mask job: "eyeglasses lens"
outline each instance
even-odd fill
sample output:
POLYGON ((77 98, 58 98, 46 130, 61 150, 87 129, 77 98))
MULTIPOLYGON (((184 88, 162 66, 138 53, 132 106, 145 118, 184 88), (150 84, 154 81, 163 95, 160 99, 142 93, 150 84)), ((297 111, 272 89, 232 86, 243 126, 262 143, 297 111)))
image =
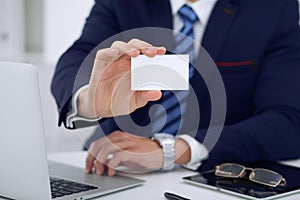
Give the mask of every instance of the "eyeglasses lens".
POLYGON ((228 177, 236 178, 239 177, 244 170, 244 167, 240 165, 234 164, 221 164, 217 169, 215 173, 217 176, 228 177))
POLYGON ((255 169, 250 175, 249 179, 255 182, 267 185, 274 187, 275 187, 281 182, 282 178, 283 177, 279 174, 275 172, 263 169, 255 169))

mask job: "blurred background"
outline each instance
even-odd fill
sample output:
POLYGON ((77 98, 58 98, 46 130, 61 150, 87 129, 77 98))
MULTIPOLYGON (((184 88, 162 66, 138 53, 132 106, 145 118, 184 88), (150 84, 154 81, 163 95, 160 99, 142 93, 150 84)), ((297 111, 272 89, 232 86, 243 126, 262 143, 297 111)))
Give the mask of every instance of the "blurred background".
POLYGON ((45 126, 46 140, 48 153, 67 151, 74 151, 83 149, 82 143, 92 132, 95 128, 89 128, 78 131, 68 130, 63 127, 57 127, 58 116, 55 102, 50 92, 50 84, 57 60, 62 53, 79 37, 81 30, 93 4, 93 0, 0 0, 0 60, 31 63, 38 67, 41 94, 44 118, 45 126))
POLYGON ((93 4, 93 0, 0 0, 0 60, 32 63, 38 67, 42 102, 44 118, 47 147, 48 152, 74 151, 82 149, 82 142, 94 131, 93 127, 80 130, 80 132, 72 130, 67 130, 63 127, 57 127, 58 117, 54 100, 50 92, 50 84, 56 63, 60 55, 79 37, 86 18, 93 4))

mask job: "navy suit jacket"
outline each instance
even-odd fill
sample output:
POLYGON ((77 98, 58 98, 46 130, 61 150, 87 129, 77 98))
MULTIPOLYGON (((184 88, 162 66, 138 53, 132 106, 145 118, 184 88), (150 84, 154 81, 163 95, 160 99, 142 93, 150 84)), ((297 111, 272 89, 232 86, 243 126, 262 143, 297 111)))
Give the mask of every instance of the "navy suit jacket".
MULTIPOLYGON (((210 151, 209 158, 201 165, 200 170, 211 168, 217 163, 228 161, 241 163, 265 160, 280 160, 300 157, 300 31, 298 23, 299 16, 297 0, 219 0, 214 8, 203 37, 202 45, 217 64, 225 85, 227 100, 227 111, 225 125, 217 144, 210 151)), ((170 4, 168 0, 97 0, 87 20, 81 36, 62 56, 58 62, 52 84, 52 92, 57 102, 60 114, 59 123, 65 122, 66 114, 70 109, 70 100, 74 91, 89 81, 89 74, 92 68, 92 59, 86 67, 86 77, 81 80, 80 84, 74 84, 75 78, 81 64, 89 52, 104 40, 120 32, 141 27, 160 27, 172 29, 173 24, 170 4)), ((199 129, 195 138, 202 143, 210 120, 210 100, 208 92, 200 88, 198 96, 201 109, 201 119, 199 123, 199 129)), ((131 115, 136 123, 142 126, 149 123, 147 116, 150 104, 138 110, 131 115)), ((119 129, 113 118, 100 121, 103 135, 119 129)), ((138 134, 136 130, 129 131, 138 134)))

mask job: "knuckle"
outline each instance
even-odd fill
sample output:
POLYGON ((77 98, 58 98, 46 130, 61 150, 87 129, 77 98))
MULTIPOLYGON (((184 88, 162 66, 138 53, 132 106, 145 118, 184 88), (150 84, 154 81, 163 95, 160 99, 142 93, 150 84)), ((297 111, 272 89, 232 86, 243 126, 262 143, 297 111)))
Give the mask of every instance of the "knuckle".
POLYGON ((104 51, 107 51, 107 47, 106 49, 102 49, 97 51, 96 56, 96 58, 100 58, 104 56, 103 55, 104 51))
POLYGON ((95 168, 98 169, 101 167, 102 167, 103 163, 102 165, 102 162, 97 159, 94 164, 95 168))
POLYGON ((130 137, 128 133, 124 132, 120 132, 120 135, 123 140, 128 141, 126 140, 130 139, 130 137))
POLYGON ((136 43, 140 42, 140 40, 135 38, 132 39, 128 42, 131 43, 136 43))
POLYGON ((126 44, 124 42, 120 41, 116 41, 112 43, 111 47, 116 47, 126 44))
POLYGON ((115 131, 113 132, 106 137, 107 142, 110 142, 114 140, 114 137, 115 139, 118 135, 118 133, 119 132, 115 131))
POLYGON ((114 154, 112 159, 111 160, 111 161, 116 160, 120 160, 120 152, 118 152, 114 154))
POLYGON ((114 134, 115 136, 123 138, 125 136, 124 133, 125 132, 119 131, 115 131, 114 134))
POLYGON ((109 135, 116 135, 120 134, 121 131, 118 130, 113 132, 109 135))
POLYGON ((117 154, 116 152, 111 160, 111 162, 116 163, 122 162, 121 161, 123 157, 122 154, 122 152, 117 152, 117 154))
POLYGON ((114 46, 118 45, 120 41, 114 41, 111 46, 114 46))
POLYGON ((101 155, 107 155, 111 149, 112 143, 108 143, 104 145, 103 146, 101 151, 101 155))
POLYGON ((90 153, 94 151, 93 150, 96 148, 97 144, 95 140, 94 143, 93 141, 90 145, 89 151, 90 153))

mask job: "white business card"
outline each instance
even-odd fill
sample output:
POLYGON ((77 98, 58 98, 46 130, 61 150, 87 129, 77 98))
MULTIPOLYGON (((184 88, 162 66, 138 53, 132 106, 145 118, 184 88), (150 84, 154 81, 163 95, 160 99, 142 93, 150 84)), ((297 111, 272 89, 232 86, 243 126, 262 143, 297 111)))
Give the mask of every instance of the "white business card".
POLYGON ((131 90, 189 90, 189 55, 185 54, 181 54, 179 55, 158 55, 152 58, 142 55, 131 59, 131 90))

